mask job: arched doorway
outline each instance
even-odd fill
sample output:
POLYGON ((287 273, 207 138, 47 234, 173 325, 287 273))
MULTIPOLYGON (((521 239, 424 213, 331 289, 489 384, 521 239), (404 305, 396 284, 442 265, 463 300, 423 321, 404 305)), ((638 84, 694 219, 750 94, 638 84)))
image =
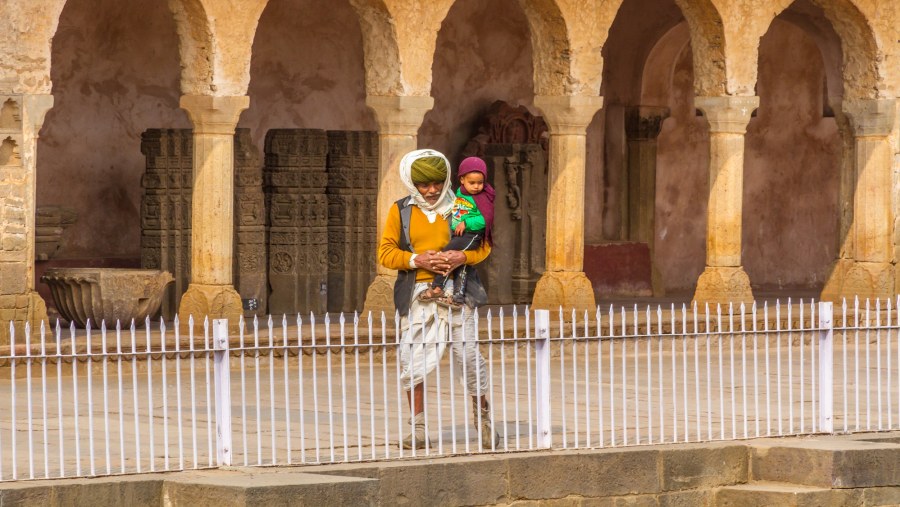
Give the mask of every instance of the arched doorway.
POLYGON ((843 89, 840 80, 840 40, 829 24, 823 11, 806 0, 798 0, 776 18, 760 41, 757 94, 760 98, 760 107, 748 126, 746 137, 742 254, 743 262, 756 294, 787 291, 799 295, 817 295, 825 283, 834 260, 837 256, 839 218, 838 199, 843 144, 830 102, 835 101, 839 104, 843 89))
POLYGON ((438 33, 432 73, 432 95, 435 101, 433 109, 425 115, 418 139, 420 148, 434 148, 447 155, 455 169, 465 155, 479 155, 488 165, 488 179, 497 191, 493 234, 494 248, 490 257, 477 268, 487 287, 490 304, 526 303, 531 300, 534 287, 544 267, 544 218, 546 214, 546 165, 543 147, 523 132, 540 120, 534 118, 533 54, 528 20, 519 3, 514 0, 491 1, 457 0, 450 9, 438 33), (508 120, 510 126, 521 126, 522 135, 487 134, 490 123, 506 125, 508 120), (543 198, 531 198, 542 190, 543 198), (519 119, 528 122, 529 126, 518 123, 519 119))
MULTIPOLYGON (((58 249, 50 245, 52 256, 36 264, 37 278, 49 266, 139 267, 141 255, 141 182, 145 161, 140 149, 142 131, 160 126, 189 127, 187 117, 178 105, 180 73, 178 40, 174 19, 165 0, 147 0, 135 3, 125 3, 112 0, 69 0, 63 8, 52 44, 52 68, 54 106, 46 116, 38 143, 36 192, 38 211, 38 243, 42 232, 78 216, 61 236, 58 249)), ((53 301, 42 283, 37 287, 49 305, 53 301)))

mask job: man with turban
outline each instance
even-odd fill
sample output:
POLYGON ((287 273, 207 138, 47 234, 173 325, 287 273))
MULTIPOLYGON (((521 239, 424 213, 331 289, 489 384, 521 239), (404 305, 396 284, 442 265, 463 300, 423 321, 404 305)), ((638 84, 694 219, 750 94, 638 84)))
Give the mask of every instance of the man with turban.
POLYGON ((454 200, 451 188, 449 163, 444 155, 428 149, 409 152, 400 161, 400 177, 409 194, 391 207, 378 249, 379 262, 384 266, 399 271, 394 290, 394 303, 401 317, 401 337, 399 355, 401 368, 400 381, 406 391, 412 415, 412 432, 400 444, 405 449, 427 448, 430 444, 426 431, 424 380, 440 361, 445 348, 449 345, 451 352, 452 370, 463 383, 473 402, 473 417, 482 449, 496 449, 499 437, 493 428, 492 416, 486 396, 490 387, 485 359, 477 347, 474 317, 474 306, 485 303, 483 290, 477 282, 460 313, 453 313, 431 301, 420 301, 417 295, 429 287, 436 273, 447 274, 462 264, 474 265, 485 259, 490 253, 490 243, 485 241, 477 250, 441 252, 451 238, 448 216, 454 200))

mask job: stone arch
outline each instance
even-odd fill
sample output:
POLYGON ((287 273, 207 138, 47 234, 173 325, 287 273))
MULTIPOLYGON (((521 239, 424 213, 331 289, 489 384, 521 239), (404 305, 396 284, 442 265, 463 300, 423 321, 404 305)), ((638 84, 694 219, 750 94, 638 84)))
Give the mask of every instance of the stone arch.
POLYGON ((383 0, 350 0, 350 4, 356 12, 358 17, 363 36, 363 47, 366 72, 366 88, 369 95, 387 96, 404 94, 404 89, 398 40, 394 20, 383 0))
POLYGON ((673 27, 660 38, 650 51, 644 63, 641 81, 640 104, 648 106, 657 106, 664 107, 668 105, 672 80, 675 67, 683 52, 690 49, 690 31, 686 22, 682 22, 673 27))
MULTIPOLYGON (((839 37, 841 43, 843 99, 867 99, 878 98, 883 79, 881 63, 884 56, 880 48, 873 28, 864 15, 851 0, 810 0, 811 3, 821 8, 832 27, 839 37)), ((779 15, 797 1, 785 2, 775 16, 779 15)))
POLYGON ((531 41, 534 58, 534 87, 536 95, 565 95, 569 90, 572 53, 565 19, 555 0, 520 0, 520 4, 526 16, 531 34, 531 41))
POLYGON ((696 96, 717 96, 726 94, 727 74, 725 51, 726 43, 722 18, 716 8, 710 0, 675 0, 690 28, 691 45, 693 56, 695 80, 694 84, 696 96))
MULTIPOLYGON (((816 38, 802 22, 803 13, 790 9, 797 19, 785 19, 786 12, 773 21, 764 35, 759 39, 756 93, 759 97, 759 107, 754 118, 750 120, 744 140, 743 204, 742 217, 742 264, 753 283, 754 291, 820 291, 838 254, 840 210, 839 202, 843 149, 839 122, 828 113, 826 90, 834 85, 821 40, 825 33, 816 38)), ((828 24, 820 10, 817 14, 818 21, 826 28, 828 24)), ((840 75, 840 52, 832 63, 840 75)))
POLYGON ((214 59, 214 45, 213 34, 205 8, 200 0, 168 0, 168 5, 174 16, 179 42, 179 50, 182 68, 181 79, 181 90, 183 94, 200 95, 210 95, 215 93, 214 75, 213 71, 214 59))

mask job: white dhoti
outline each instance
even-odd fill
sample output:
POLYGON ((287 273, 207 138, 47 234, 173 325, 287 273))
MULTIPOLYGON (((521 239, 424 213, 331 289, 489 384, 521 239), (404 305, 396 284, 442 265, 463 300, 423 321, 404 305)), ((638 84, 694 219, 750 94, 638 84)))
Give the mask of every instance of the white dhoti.
MULTIPOLYGON (((420 302, 417 298, 418 294, 429 287, 430 283, 416 283, 409 314, 401 318, 401 336, 399 348, 399 357, 401 369, 400 377, 403 388, 408 390, 424 381, 425 377, 437 367, 447 346, 451 349, 452 370, 455 377, 465 385, 468 395, 485 395, 489 389, 489 379, 485 360, 478 348, 473 308, 466 306, 451 313, 448 309, 433 302, 420 302)), ((448 292, 452 291, 452 281, 449 281, 446 288, 448 292)))

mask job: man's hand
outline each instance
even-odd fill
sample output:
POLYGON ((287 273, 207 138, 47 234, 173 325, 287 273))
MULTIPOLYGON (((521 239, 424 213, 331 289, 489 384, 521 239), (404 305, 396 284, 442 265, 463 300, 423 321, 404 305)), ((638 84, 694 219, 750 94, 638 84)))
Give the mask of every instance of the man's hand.
POLYGON ((446 274, 447 263, 441 252, 437 252, 433 250, 429 250, 416 256, 413 262, 419 268, 425 269, 437 273, 446 274))
POLYGON ((466 227, 465 222, 461 221, 456 227, 453 233, 457 236, 462 236, 466 229, 466 227))
POLYGON ((417 267, 441 274, 446 276, 455 269, 466 262, 466 255, 461 251, 452 250, 454 251, 436 252, 431 250, 417 255, 413 261, 417 267))

